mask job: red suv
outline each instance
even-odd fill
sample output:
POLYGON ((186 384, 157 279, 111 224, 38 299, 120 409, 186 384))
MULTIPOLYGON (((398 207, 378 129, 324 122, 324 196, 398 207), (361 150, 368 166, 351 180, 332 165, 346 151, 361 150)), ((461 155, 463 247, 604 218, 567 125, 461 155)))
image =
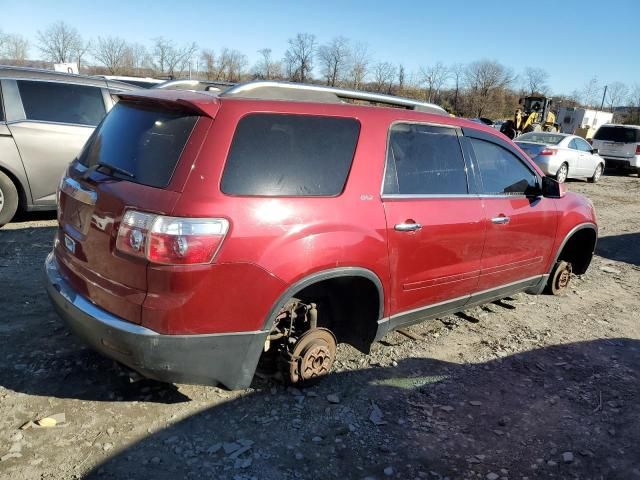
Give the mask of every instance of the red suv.
POLYGON ((171 382, 223 385, 231 389, 248 387, 258 365, 278 366, 287 381, 302 385, 330 371, 338 342, 348 343, 365 353, 390 330, 488 302, 522 291, 537 294, 547 288, 555 293, 567 285, 572 272, 583 275, 591 262, 597 236, 595 213, 590 200, 568 192, 541 172, 518 147, 490 127, 448 116, 441 108, 394 97, 327 88, 263 82, 235 86, 221 94, 169 91, 123 94, 68 169, 59 187, 59 225, 53 250, 46 261, 47 287, 52 303, 73 331, 93 348, 148 377, 171 382))

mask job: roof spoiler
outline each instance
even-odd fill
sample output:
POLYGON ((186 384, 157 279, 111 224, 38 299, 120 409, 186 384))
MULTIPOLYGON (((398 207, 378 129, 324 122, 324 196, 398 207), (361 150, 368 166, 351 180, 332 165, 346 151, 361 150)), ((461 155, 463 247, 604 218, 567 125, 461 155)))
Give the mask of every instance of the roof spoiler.
MULTIPOLYGON (((113 94, 119 99, 129 102, 146 104, 162 104, 171 109, 181 109, 202 116, 214 117, 216 109, 212 112, 201 105, 201 101, 195 102, 191 101, 187 98, 181 98, 175 95, 175 91, 167 91, 170 93, 162 96, 157 94, 158 90, 153 90, 148 93, 139 91, 113 94)), ((211 96, 207 96, 207 104, 218 103, 216 97, 211 96)), ((185 97, 189 97, 189 92, 185 92, 185 97)), ((198 96, 198 100, 202 100, 202 96, 198 96)))

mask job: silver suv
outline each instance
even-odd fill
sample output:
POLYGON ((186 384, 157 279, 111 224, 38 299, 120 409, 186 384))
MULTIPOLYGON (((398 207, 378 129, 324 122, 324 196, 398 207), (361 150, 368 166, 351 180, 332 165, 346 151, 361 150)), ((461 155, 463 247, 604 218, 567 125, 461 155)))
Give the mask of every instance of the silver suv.
POLYGON ((594 136, 592 142, 593 147, 598 150, 600 155, 605 159, 606 167, 614 167, 630 169, 637 173, 640 177, 640 126, 630 125, 607 124, 600 127, 594 136))
POLYGON ((66 167, 76 156, 97 125, 114 104, 111 94, 136 88, 127 84, 82 76, 43 70, 0 66, 0 227, 9 222, 19 208, 29 211, 38 210, 52 210, 56 208, 56 188, 66 167))

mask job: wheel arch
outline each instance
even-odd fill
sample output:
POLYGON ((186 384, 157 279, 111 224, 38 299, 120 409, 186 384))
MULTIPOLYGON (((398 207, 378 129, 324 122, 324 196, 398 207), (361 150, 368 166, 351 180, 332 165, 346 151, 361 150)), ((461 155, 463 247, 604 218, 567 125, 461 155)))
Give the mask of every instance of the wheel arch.
POLYGON ((25 186, 17 175, 8 168, 0 164, 0 172, 4 173, 12 182, 16 188, 18 195, 18 210, 26 210, 29 204, 30 192, 28 190, 28 186, 25 186))
POLYGON ((567 260, 572 264, 573 272, 579 275, 584 274, 587 270, 590 264, 597 245, 598 230, 596 225, 592 223, 584 223, 574 227, 565 236, 562 242, 558 248, 554 259, 550 266, 549 275, 558 261, 563 260, 567 260))
POLYGON ((358 317, 354 318, 354 324, 348 324, 355 327, 353 334, 362 334, 357 338, 349 335, 349 329, 335 332, 339 342, 347 343, 364 352, 368 352, 377 332, 379 321, 383 318, 385 301, 383 284, 378 276, 371 270, 360 267, 339 267, 326 270, 318 271, 306 276, 292 284, 281 294, 271 308, 265 320, 263 330, 270 331, 274 324, 275 319, 288 300, 312 289, 323 289, 327 295, 339 289, 343 295, 341 299, 347 304, 340 307, 354 310, 359 301, 365 300, 372 303, 365 306, 362 318, 358 317), (358 287, 358 291, 355 296, 341 287, 358 287))

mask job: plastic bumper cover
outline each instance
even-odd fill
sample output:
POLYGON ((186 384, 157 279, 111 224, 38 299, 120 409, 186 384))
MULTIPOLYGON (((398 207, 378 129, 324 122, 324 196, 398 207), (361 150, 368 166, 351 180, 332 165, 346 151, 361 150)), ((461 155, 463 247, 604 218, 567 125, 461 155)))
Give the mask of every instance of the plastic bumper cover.
POLYGON ((221 384, 230 389, 247 388, 251 383, 268 332, 263 331, 217 334, 177 335, 164 335, 144 327, 127 322, 98 307, 77 293, 61 275, 54 254, 50 253, 45 263, 47 292, 59 316, 65 321, 72 332, 95 350, 125 365, 146 377, 166 382, 211 385, 221 384))

